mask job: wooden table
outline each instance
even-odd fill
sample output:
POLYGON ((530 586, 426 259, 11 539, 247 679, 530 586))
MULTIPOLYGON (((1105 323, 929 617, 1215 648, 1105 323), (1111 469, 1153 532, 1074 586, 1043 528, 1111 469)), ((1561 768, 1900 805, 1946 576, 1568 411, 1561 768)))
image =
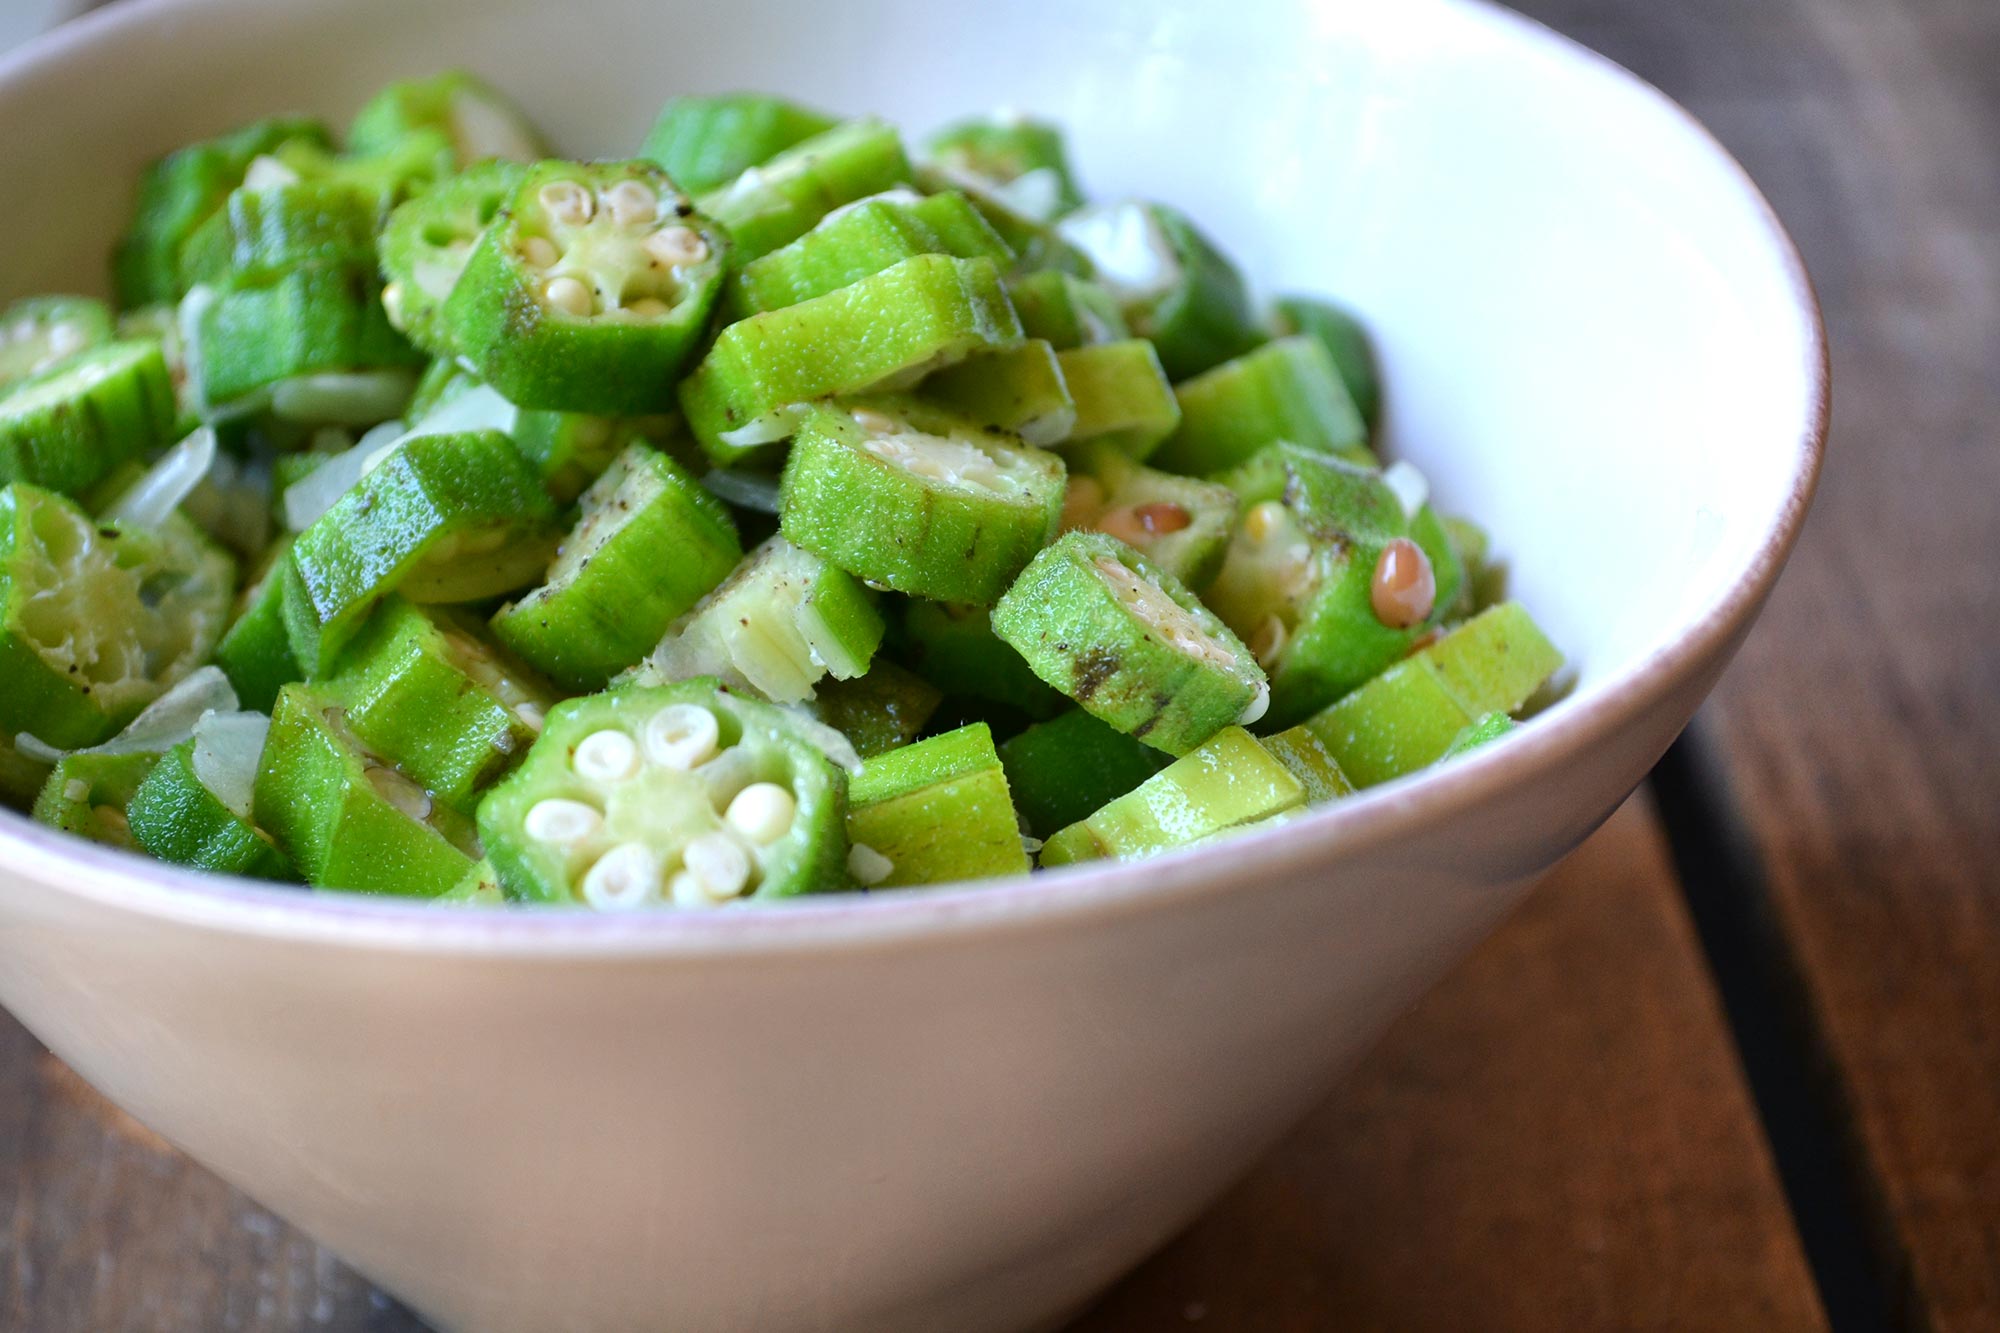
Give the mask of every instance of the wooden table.
MULTIPOLYGON (((2000 5, 1991 0, 1530 0, 1527 10, 1631 66, 1700 113, 1760 179, 1801 243, 1822 295, 1833 339, 1837 426, 1817 511, 1763 625, 1695 728, 1644 792, 1541 887, 1518 916, 1399 1024, 1333 1099, 1203 1221, 1111 1292, 1078 1330, 1562 1329, 2000 1329, 2000 377, 2000 5)), ((101 1100, 3 1016, 0 1023, 0 1327, 43 1330, 408 1330, 420 1325, 317 1247, 222 1185, 101 1100)))

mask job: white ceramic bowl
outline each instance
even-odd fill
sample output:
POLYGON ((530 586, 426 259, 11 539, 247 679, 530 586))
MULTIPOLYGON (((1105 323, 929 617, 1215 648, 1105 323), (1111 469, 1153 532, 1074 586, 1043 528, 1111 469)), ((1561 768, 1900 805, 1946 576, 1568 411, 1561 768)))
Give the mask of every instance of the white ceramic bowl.
POLYGON ((63 839, 14 818, 0 824, 0 1000, 111 1098, 449 1329, 1002 1330, 1052 1324, 1181 1226, 1313 1103, 1388 1021, 1623 799, 1690 716, 1754 618, 1804 515, 1826 420, 1824 347, 1800 262, 1750 181, 1687 115, 1615 67, 1514 16, 1458 0, 1353 5, 1302 0, 1019 0, 1004 6, 786 0, 432 0, 141 0, 97 14, 0 64, 0 178, 10 182, 6 282, 25 291, 94 280, 141 161, 166 147, 278 108, 342 115, 384 79, 464 62, 497 77, 574 153, 628 153, 667 94, 752 85, 925 128, 952 114, 1010 102, 1068 122, 1084 178, 1101 195, 1144 191, 1185 205, 1266 283, 1341 294, 1370 317, 1386 356, 1392 449, 1425 468, 1443 499, 1490 522, 1522 596, 1578 666, 1575 695, 1511 739, 1441 773, 1367 794, 1274 833, 1167 859, 988 887, 642 920, 436 912, 201 880, 63 839))

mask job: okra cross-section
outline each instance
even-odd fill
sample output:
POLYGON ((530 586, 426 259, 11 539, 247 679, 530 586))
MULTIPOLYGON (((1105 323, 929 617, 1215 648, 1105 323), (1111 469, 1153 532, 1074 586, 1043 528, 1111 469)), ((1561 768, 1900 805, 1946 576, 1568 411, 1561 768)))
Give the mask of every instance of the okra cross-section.
POLYGON ((993 631, 1016 648, 1040 677, 1110 725, 1170 754, 1183 755, 1229 724, 1256 722, 1266 711, 1270 693, 1263 672, 1248 649, 1179 582, 1125 544, 1101 533, 1070 532, 1042 552, 993 608, 993 631))
POLYGON ((912 172, 896 129, 878 120, 860 118, 788 147, 760 165, 749 167, 729 183, 700 194, 699 210, 723 226, 731 237, 739 264, 754 260, 801 236, 833 209, 911 181, 912 172))
POLYGON ((76 496, 128 461, 142 459, 170 443, 177 407, 172 380, 159 341, 134 340, 103 344, 70 357, 0 393, 0 482, 22 481, 76 496))
POLYGON ((95 842, 132 851, 140 850, 129 823, 128 806, 138 789, 160 759, 154 753, 83 753, 65 756, 52 766, 33 805, 32 817, 40 823, 95 842))
POLYGON ((469 262, 473 248, 499 211, 515 194, 527 169, 516 162, 494 161, 471 167, 395 208, 380 236, 380 260, 385 282, 381 297, 389 321, 421 348, 440 356, 452 354, 442 315, 443 307, 469 262))
POLYGON ((839 889, 846 883, 847 842, 844 831, 846 779, 784 711, 725 692, 710 678, 661 687, 625 687, 558 705, 524 764, 486 797, 478 812, 481 837, 503 888, 516 900, 617 910, 661 906, 695 908, 839 889))
POLYGON ((1064 467, 1056 456, 965 425, 945 412, 886 402, 869 406, 816 406, 803 411, 783 477, 779 514, 785 537, 867 582, 932 600, 991 603, 1054 535, 1062 503, 1064 467))
POLYGON ((986 723, 974 723, 869 760, 850 783, 847 828, 855 853, 849 866, 867 887, 890 887, 978 879, 1026 872, 1030 868, 1005 773, 986 723))
POLYGON ((1218 570, 1234 524, 1238 506, 1236 494, 1225 486, 1162 472, 1133 461, 1123 450, 1097 440, 1066 451, 1071 470, 1062 516, 1063 528, 1103 531, 1130 545, 1191 587, 1204 587, 1218 570))
POLYGON ((690 429, 718 467, 770 462, 776 445, 793 432, 796 406, 818 399, 909 387, 932 370, 955 363, 978 350, 1003 350, 1019 346, 1023 337, 995 264, 987 259, 961 260, 941 255, 917 256, 837 291, 779 310, 768 311, 727 326, 681 388, 680 398, 690 429))
POLYGON ((473 250, 444 305, 443 321, 453 349, 506 398, 519 406, 612 415, 663 412, 673 407, 675 376, 704 327, 721 288, 726 241, 658 168, 646 162, 579 164, 549 160, 531 168, 473 250))

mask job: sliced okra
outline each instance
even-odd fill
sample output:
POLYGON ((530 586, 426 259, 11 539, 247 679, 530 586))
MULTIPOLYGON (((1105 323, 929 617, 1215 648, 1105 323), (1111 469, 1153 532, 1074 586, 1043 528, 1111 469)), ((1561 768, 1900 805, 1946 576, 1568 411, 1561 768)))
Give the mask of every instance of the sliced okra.
POLYGON ((152 163, 141 177, 131 224, 113 254, 113 278, 119 305, 127 309, 177 301, 184 289, 179 270, 180 252, 187 239, 242 182, 252 160, 295 142, 329 149, 331 140, 324 126, 315 121, 287 117, 261 121, 216 139, 184 147, 152 163))
POLYGON ((1487 608, 1417 653, 1472 720, 1497 712, 1510 715, 1520 712, 1563 665, 1563 657, 1520 603, 1508 601, 1487 608))
POLYGON ((762 163, 745 169, 730 182, 700 193, 698 211, 722 225, 733 243, 735 263, 745 264, 800 237, 835 208, 911 182, 913 173, 896 129, 879 120, 863 118, 847 122, 784 149, 762 163))
POLYGON ((111 312, 102 302, 86 297, 57 295, 26 298, 13 303, 0 313, 0 390, 47 371, 83 351, 113 340, 114 330, 111 312))
POLYGON ((1003 197, 988 191, 970 187, 966 178, 952 175, 932 165, 921 165, 915 174, 919 187, 928 193, 962 192, 1015 256, 1010 272, 1014 277, 1042 271, 1058 271, 1082 278, 1092 277, 1095 270, 1091 258, 1061 235, 1056 226, 1025 213, 1003 197))
POLYGON ((870 888, 940 883, 1026 873, 1030 869, 1007 779, 987 725, 974 723, 870 759, 850 781, 847 832, 851 844, 868 852, 856 857, 855 871, 872 871, 862 881, 870 888))
POLYGON ((548 161, 531 168, 473 249, 443 308, 443 323, 452 347, 487 382, 518 406, 615 415, 655 413, 672 409, 674 380, 686 355, 701 336, 721 288, 727 243, 657 167, 645 162, 582 164, 548 161))
POLYGON ((1381 395, 1378 363, 1373 343, 1361 321, 1350 312, 1332 303, 1296 295, 1279 299, 1275 304, 1272 322, 1274 335, 1281 338, 1297 335, 1310 336, 1322 344, 1331 356, 1355 406, 1371 432, 1379 422, 1381 395))
POLYGON ((171 444, 176 415, 174 388, 160 344, 146 339, 107 343, 81 352, 0 392, 0 482, 22 481, 74 496, 110 476, 123 463, 143 458, 171 444))
POLYGON ((801 237, 740 267, 729 279, 725 304, 734 318, 792 305, 842 288, 920 254, 942 254, 965 259, 986 257, 1004 265, 1013 261, 1012 251, 964 196, 954 193, 925 196, 899 189, 836 208, 801 237))
POLYGON ((1077 414, 1067 443, 1099 441, 1115 446, 1135 459, 1146 460, 1177 428, 1181 419, 1180 407, 1153 345, 1143 338, 1086 345, 1057 353, 1059 363, 1077 414))
POLYGON ((205 661, 224 627, 233 594, 234 568, 231 559, 177 514, 155 530, 94 521, 72 502, 41 488, 16 483, 0 491, 0 727, 9 737, 29 732, 48 745, 67 750, 96 744, 116 732, 168 687, 205 661))
POLYGON ((866 582, 932 600, 992 603, 1055 533, 1062 502, 1064 468, 1056 455, 1019 445, 921 405, 880 400, 873 406, 818 405, 803 410, 784 473, 780 502, 781 529, 789 540, 866 582))
POLYGON ((817 683, 827 676, 848 681, 866 673, 884 634, 884 623, 867 590, 850 575, 780 537, 772 537, 747 555, 732 574, 671 626, 640 670, 641 681, 677 681, 700 677, 718 677, 727 688, 746 690, 778 704, 813 700, 817 683))
POLYGON ((269 159, 254 163, 244 182, 246 186, 286 184, 293 180, 340 183, 370 198, 381 215, 457 173, 458 163, 452 139, 442 130, 416 130, 378 151, 333 154, 313 145, 294 142, 284 145, 269 159))
POLYGON ((182 307, 188 362, 201 402, 213 409, 291 380, 325 374, 390 369, 415 371, 424 359, 389 322, 380 302, 380 283, 370 266, 312 265, 288 271, 266 286, 222 292, 196 287, 182 307))
POLYGON ((712 96, 684 96, 671 99, 663 107, 637 155, 657 164, 686 191, 701 192, 734 180, 747 169, 761 165, 792 146, 834 129, 839 121, 817 111, 771 96, 738 93, 712 96))
POLYGON ((281 690, 254 784, 253 815, 310 884, 320 888, 431 899, 451 889, 465 877, 481 853, 471 821, 431 795, 356 738, 346 723, 344 699, 320 686, 292 684, 281 690))
POLYGON ((1464 728, 1447 749, 1441 759, 1448 760, 1462 756, 1508 734, 1519 725, 1505 712, 1491 712, 1477 719, 1464 728))
POLYGON ((64 756, 50 770, 33 807, 32 816, 38 822, 102 844, 133 851, 140 850, 126 813, 132 798, 161 757, 152 753, 95 754, 86 753, 64 756))
POLYGON ((764 312, 728 326, 679 390, 688 426, 719 468, 769 462, 795 426, 795 406, 822 398, 894 390, 913 385, 926 374, 982 350, 1004 350, 1019 346, 1023 337, 993 261, 986 259, 961 260, 940 255, 917 256, 841 289, 783 309, 764 312))
POLYGON ((1306 791, 1285 765, 1240 727, 1228 727, 1122 796, 1047 839, 1040 858, 1044 868, 1103 858, 1131 859, 1167 851, 1303 806, 1306 791))
POLYGON ((1031 834, 1046 839, 1138 787, 1167 763, 1165 756, 1077 707, 1031 726, 997 747, 1014 800, 1031 834))
POLYGON ((524 113, 508 98, 480 77, 463 70, 450 70, 428 78, 391 84, 359 108, 349 128, 349 151, 362 155, 386 153, 413 135, 439 132, 451 143, 458 166, 465 167, 495 158, 527 163, 546 155, 546 143, 524 113))
POLYGON ((357 484, 298 536, 286 568, 289 583, 283 605, 293 650, 310 680, 326 672, 378 603, 395 591, 419 603, 471 602, 498 596, 536 582, 546 569, 561 535, 554 506, 509 440, 495 431, 410 436, 379 459, 357 484))
POLYGON ((931 683, 882 656, 878 657, 863 676, 847 680, 826 680, 819 683, 809 708, 816 719, 844 734, 862 759, 868 759, 911 743, 924 729, 942 702, 942 693, 931 683))
POLYGON ((1047 342, 1033 338, 1015 349, 979 355, 930 376, 923 385, 923 398, 957 412, 976 425, 1017 436, 1026 444, 1048 449, 1069 440, 1079 415, 1054 348, 1047 342))
POLYGON ((385 283, 381 296, 389 321, 419 347, 443 358, 454 355, 443 324, 443 306, 465 269, 475 244, 521 183, 527 169, 516 162, 496 161, 473 166, 395 208, 380 236, 380 261, 385 283))
POLYGON ((373 193, 339 180, 300 180, 288 183, 238 188, 229 194, 221 207, 190 235, 182 250, 180 267, 184 283, 226 290, 267 285, 294 268, 314 264, 368 268, 375 264, 377 231, 383 219, 379 200, 373 193))
POLYGON ((902 622, 904 648, 913 669, 948 695, 998 703, 1036 720, 1051 718, 1069 705, 1065 697, 1033 671, 1017 650, 994 633, 988 606, 910 600, 902 622))
POLYGON ((638 663, 657 645, 670 624, 726 578, 743 556, 738 536, 725 506, 668 457, 644 446, 632 446, 582 495, 580 520, 564 542, 544 584, 494 615, 492 629, 504 644, 565 688, 580 693, 602 689, 613 675, 638 663))
POLYGON ((23 811, 30 810, 46 782, 52 765, 44 759, 24 753, 17 747, 13 734, 0 735, 0 805, 23 811))
POLYGON ((438 800, 469 815, 475 811, 478 795, 518 762, 533 743, 555 698, 550 686, 482 640, 473 623, 447 608, 423 607, 392 597, 373 616, 344 654, 329 687, 345 700, 347 728, 372 751, 386 758, 438 800))
POLYGON ((1179 385, 1175 391, 1182 412, 1179 426, 1152 457, 1159 466, 1189 475, 1213 475, 1238 467, 1265 446, 1282 441, 1364 466, 1375 465, 1367 444, 1367 429, 1323 343, 1307 336, 1277 339, 1179 385))
POLYGON ((1185 215, 1167 205, 1127 202, 1080 209, 1058 225, 1062 236, 1091 257, 1096 277, 1114 292, 1135 335, 1152 340, 1170 380, 1178 384, 1254 347, 1262 340, 1243 278, 1236 268, 1185 215))
POLYGON ((508 905, 508 900, 500 884, 497 872, 489 860, 481 860, 475 864, 454 887, 431 901, 439 905, 481 909, 503 908, 508 905))
POLYGON ((1317 804, 1352 795, 1355 788, 1322 738, 1309 725, 1301 724, 1264 738, 1261 743, 1301 783, 1308 803, 1317 804))
POLYGON ((1236 494, 1225 486, 1162 472, 1133 461, 1121 448, 1094 440, 1066 451, 1070 472, 1061 527, 1106 532, 1136 549, 1190 587, 1205 587, 1220 565, 1232 531, 1238 506, 1236 494))
POLYGON ((489 794, 480 807, 478 827, 504 889, 516 900, 617 910, 662 906, 693 908, 839 889, 846 883, 845 778, 782 709, 724 692, 711 678, 658 687, 626 687, 560 704, 522 766, 489 794))
POLYGON ((214 660, 228 678, 244 708, 266 713, 274 704, 280 688, 303 678, 304 672, 292 650, 284 614, 285 580, 282 576, 293 540, 287 536, 274 545, 263 565, 239 598, 234 619, 214 649, 214 660))
POLYGON ((1003 114, 960 122, 938 131, 927 141, 926 152, 931 164, 950 177, 972 181, 1027 216, 1046 221, 1078 209, 1085 201, 1071 171, 1061 129, 1049 123, 1017 115, 1003 114))
POLYGON ((1056 270, 1040 270, 1010 280, 1009 292, 1027 337, 1047 341, 1058 351, 1128 339, 1132 336, 1111 292, 1099 283, 1056 270))
POLYGON ((1185 586, 1126 545, 1102 533, 1071 531, 1042 552, 993 608, 993 630, 1019 652, 1036 674, 1112 726, 1170 754, 1183 755, 1229 724, 1248 724, 1264 716, 1270 690, 1255 657, 1185 586))
MULTIPOLYGON (((256 755, 252 755, 242 792, 218 793, 203 776, 199 737, 180 744, 161 756, 134 792, 126 808, 130 833, 138 847, 160 860, 216 873, 282 881, 297 878, 288 858, 256 824, 250 809, 250 782, 256 771, 256 755)), ((261 732, 269 723, 257 714, 229 715, 250 724, 248 731, 261 732)))

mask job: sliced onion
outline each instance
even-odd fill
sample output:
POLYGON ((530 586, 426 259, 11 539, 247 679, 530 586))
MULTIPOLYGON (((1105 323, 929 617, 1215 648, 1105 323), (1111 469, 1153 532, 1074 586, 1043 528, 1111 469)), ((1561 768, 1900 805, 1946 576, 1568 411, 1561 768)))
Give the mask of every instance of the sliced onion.
POLYGON ((520 410, 490 386, 481 384, 449 396, 429 413, 412 423, 408 432, 409 436, 446 434, 490 429, 512 437, 517 427, 520 410))
POLYGON ((219 294, 207 284, 199 284, 189 289, 176 309, 176 326, 183 358, 187 391, 194 410, 206 419, 209 415, 199 326, 202 318, 219 294))
POLYGON ((271 722, 269 717, 260 713, 240 711, 216 711, 203 714, 193 725, 194 747, 192 757, 194 773, 205 788, 240 818, 250 819, 255 780, 271 722))
POLYGON ((805 738, 823 753, 830 761, 850 774, 859 773, 864 763, 850 740, 839 730, 821 721, 802 705, 783 706, 805 738))
POLYGON ((408 403, 416 384, 416 374, 408 370, 395 369, 303 375, 279 382, 271 388, 270 404, 273 415, 289 421, 367 427, 398 415, 408 403))
POLYGON ((211 428, 201 426, 168 450, 144 474, 101 512, 102 519, 151 529, 162 525, 214 468, 217 456, 217 436, 211 428))
POLYGON ((775 515, 779 512, 779 483, 777 477, 731 469, 712 469, 703 476, 701 485, 719 498, 735 506, 760 513, 775 515))
POLYGON ((233 688, 219 667, 201 667, 167 690, 117 735, 99 745, 72 750, 57 750, 27 732, 17 737, 16 746, 24 754, 50 764, 77 754, 160 754, 193 737, 196 724, 205 712, 234 712, 241 706, 233 688))
POLYGON ((1097 267, 1099 279, 1124 303, 1135 303, 1165 293, 1179 277, 1179 262, 1147 207, 1137 202, 1127 202, 1084 209, 1067 217, 1057 225, 1059 235, 1086 254, 1097 267))
POLYGON ((1430 489, 1427 477, 1410 462, 1399 460, 1389 466, 1382 474, 1382 482, 1396 494, 1406 518, 1413 520, 1428 502, 1430 489))
POLYGON ((251 191, 258 191, 298 184, 302 178, 298 172, 278 158, 267 155, 260 155, 252 159, 245 173, 242 188, 251 191))
POLYGON ((732 448, 746 448, 781 441, 793 434, 796 428, 796 411, 790 408, 776 410, 734 429, 722 432, 718 436, 721 442, 732 448))
POLYGON ((1030 219, 1045 223, 1054 219, 1061 211, 1061 177, 1053 167, 1042 167, 1027 172, 1009 182, 988 182, 986 190, 1004 205, 1030 219))
POLYGON ((407 435, 401 422, 391 420, 371 429, 351 447, 331 457, 284 492, 284 506, 287 529, 301 533, 330 509, 359 482, 379 459, 378 455, 386 457, 407 435))
POLYGON ((207 475, 182 504, 186 514, 212 536, 253 559, 267 548, 271 540, 273 479, 270 463, 261 457, 241 461, 226 452, 219 452, 207 475))

